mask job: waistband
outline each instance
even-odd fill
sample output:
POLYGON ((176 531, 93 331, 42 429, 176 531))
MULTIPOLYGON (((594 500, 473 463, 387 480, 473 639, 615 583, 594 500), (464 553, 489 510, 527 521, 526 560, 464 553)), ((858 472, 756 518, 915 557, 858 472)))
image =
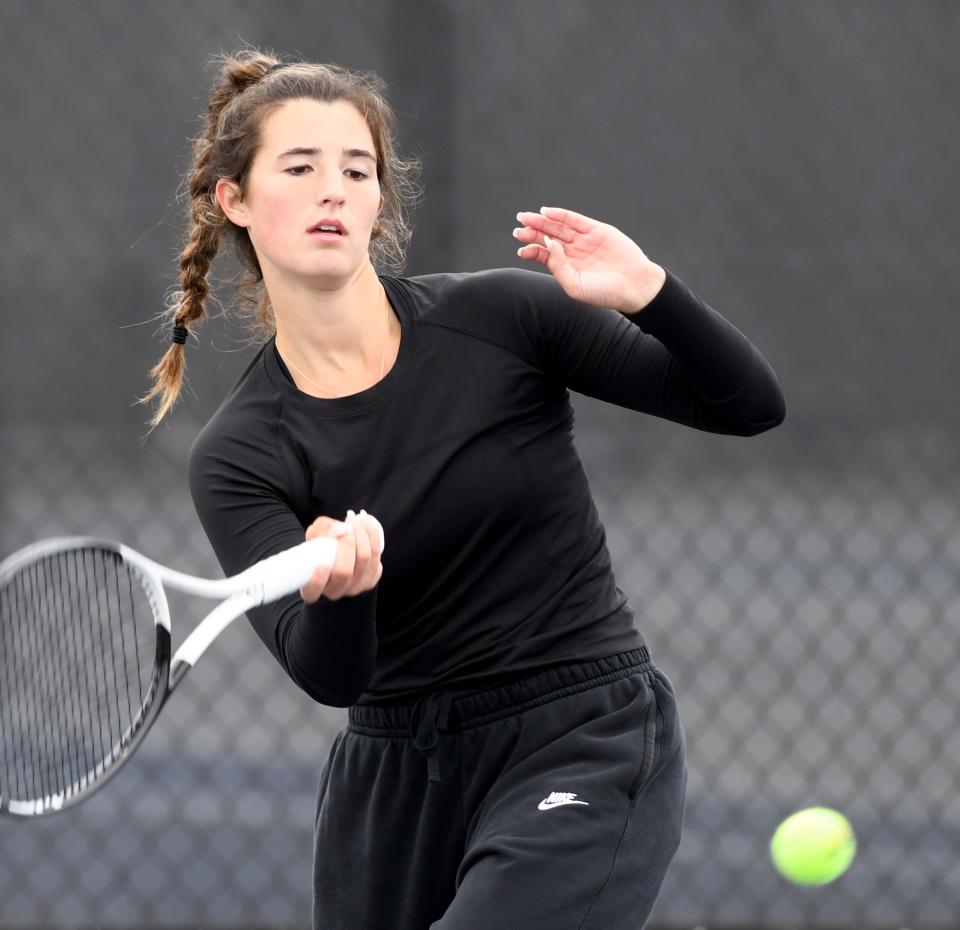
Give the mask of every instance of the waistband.
POLYGON ((642 647, 599 659, 555 666, 514 681, 484 688, 468 690, 440 690, 424 694, 416 702, 378 705, 353 704, 348 711, 348 730, 367 736, 386 738, 413 738, 415 747, 427 756, 430 781, 440 781, 439 764, 436 751, 440 733, 457 733, 494 722, 536 706, 653 668, 654 664, 647 647, 642 647))

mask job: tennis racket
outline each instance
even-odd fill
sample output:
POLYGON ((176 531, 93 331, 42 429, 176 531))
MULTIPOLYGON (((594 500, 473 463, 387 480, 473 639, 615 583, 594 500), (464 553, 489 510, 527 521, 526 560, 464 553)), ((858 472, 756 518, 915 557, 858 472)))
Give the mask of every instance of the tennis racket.
POLYGON ((137 749, 167 700, 209 645, 232 621, 250 609, 298 591, 321 565, 334 563, 338 542, 325 536, 311 540, 260 561, 237 576, 219 580, 198 579, 166 567, 121 544, 88 537, 46 539, 20 550, 0 563, 0 813, 36 818, 75 806, 106 784, 137 749), (164 585, 195 595, 221 601, 186 638, 171 660, 171 623, 164 585))

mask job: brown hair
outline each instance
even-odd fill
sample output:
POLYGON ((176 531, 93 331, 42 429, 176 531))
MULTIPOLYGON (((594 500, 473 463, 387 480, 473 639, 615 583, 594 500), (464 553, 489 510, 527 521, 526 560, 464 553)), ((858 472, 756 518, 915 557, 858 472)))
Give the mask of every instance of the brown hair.
MULTIPOLYGON (((352 103, 365 118, 376 148, 378 181, 385 204, 372 230, 369 251, 371 262, 387 271, 402 271, 411 231, 407 217, 420 196, 418 161, 401 159, 395 148, 395 115, 384 95, 385 83, 373 73, 351 71, 338 65, 303 62, 282 63, 273 53, 252 49, 223 54, 211 60, 221 65, 220 82, 214 87, 208 104, 205 130, 193 141, 193 161, 186 181, 189 191, 189 224, 179 258, 180 284, 163 316, 167 334, 172 326, 185 329, 206 317, 205 302, 209 296, 208 275, 225 235, 231 240, 242 269, 250 274, 234 285, 253 333, 267 339, 275 332, 275 323, 258 258, 246 229, 231 223, 216 200, 215 188, 220 177, 235 181, 245 197, 248 174, 262 141, 261 131, 265 119, 285 102, 302 98, 328 102, 342 100, 352 103)), ((174 341, 151 371, 152 387, 138 402, 159 401, 150 425, 157 426, 173 406, 181 390, 185 365, 185 345, 174 341)))

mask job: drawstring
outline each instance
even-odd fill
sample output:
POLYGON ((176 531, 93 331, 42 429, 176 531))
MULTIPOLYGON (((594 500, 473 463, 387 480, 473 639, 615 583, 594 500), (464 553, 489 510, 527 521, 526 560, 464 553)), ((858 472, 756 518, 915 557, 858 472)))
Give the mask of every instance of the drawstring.
POLYGON ((441 782, 438 751, 439 733, 446 731, 451 707, 454 699, 454 694, 450 692, 433 692, 418 699, 413 708, 410 720, 410 734, 414 739, 414 747, 425 755, 428 761, 428 778, 430 782, 441 782))

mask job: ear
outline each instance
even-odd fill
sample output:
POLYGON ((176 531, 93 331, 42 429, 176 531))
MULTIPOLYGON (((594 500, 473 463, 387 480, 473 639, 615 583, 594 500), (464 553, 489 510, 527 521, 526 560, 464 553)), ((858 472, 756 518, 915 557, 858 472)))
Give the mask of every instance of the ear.
POLYGON ((384 198, 381 194, 379 203, 378 212, 377 210, 378 215, 382 212, 384 204, 384 198))
POLYGON ((243 201, 239 186, 234 182, 221 177, 217 182, 215 190, 216 198, 226 216, 235 224, 241 227, 249 227, 248 211, 243 201))

